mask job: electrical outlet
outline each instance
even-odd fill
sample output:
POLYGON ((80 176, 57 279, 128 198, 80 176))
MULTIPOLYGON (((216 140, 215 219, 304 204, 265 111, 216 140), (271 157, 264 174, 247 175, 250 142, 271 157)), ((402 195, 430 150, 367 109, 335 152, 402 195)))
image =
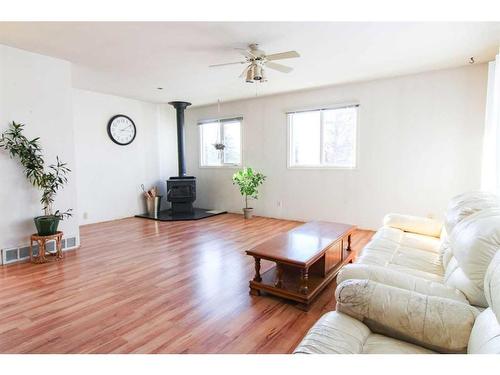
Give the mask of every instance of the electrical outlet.
POLYGON ((89 213, 85 212, 83 214, 83 219, 86 219, 84 220, 88 219, 88 214, 89 213))
POLYGON ((282 207, 282 201, 278 200, 277 203, 277 207, 280 208, 282 207))

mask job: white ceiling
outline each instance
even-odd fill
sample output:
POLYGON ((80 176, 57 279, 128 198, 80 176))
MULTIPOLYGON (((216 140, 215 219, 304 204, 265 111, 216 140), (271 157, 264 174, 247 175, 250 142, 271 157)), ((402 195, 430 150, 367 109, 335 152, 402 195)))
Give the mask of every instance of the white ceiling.
POLYGON ((1 22, 0 27, 0 43, 67 60, 73 63, 74 87, 156 102, 166 102, 172 100, 187 100, 197 105, 243 98, 322 86, 405 74, 465 65, 471 55, 478 62, 492 60, 500 45, 500 23, 412 23, 270 22, 44 22, 1 22), (262 84, 248 84, 238 77, 244 66, 236 65, 212 69, 207 65, 241 60, 234 47, 244 47, 251 42, 258 42, 263 50, 272 53, 295 49, 301 54, 302 58, 281 61, 295 68, 290 74, 268 71, 269 82, 262 84))

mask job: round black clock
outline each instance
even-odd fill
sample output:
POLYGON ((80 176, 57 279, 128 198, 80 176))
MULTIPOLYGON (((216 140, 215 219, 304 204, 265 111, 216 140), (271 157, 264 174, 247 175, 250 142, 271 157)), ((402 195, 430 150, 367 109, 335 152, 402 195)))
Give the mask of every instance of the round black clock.
POLYGON ((124 146, 132 143, 136 136, 136 127, 132 119, 124 115, 119 114, 114 116, 110 119, 108 123, 107 130, 109 136, 114 143, 124 146))

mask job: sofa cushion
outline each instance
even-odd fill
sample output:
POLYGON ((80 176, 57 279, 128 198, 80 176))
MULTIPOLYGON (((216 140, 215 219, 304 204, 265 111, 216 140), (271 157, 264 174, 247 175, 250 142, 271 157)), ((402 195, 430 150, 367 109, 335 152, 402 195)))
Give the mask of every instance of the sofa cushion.
POLYGON ((390 337, 372 333, 368 337, 364 344, 362 354, 434 354, 435 352, 419 346, 403 341, 395 339, 390 337))
POLYGON ((496 317, 498 322, 500 322, 500 252, 497 252, 488 267, 484 281, 485 296, 487 300, 489 306, 492 310, 496 317))
POLYGON ((453 197, 450 201, 445 215, 444 228, 443 233, 441 237, 442 243, 440 251, 441 255, 441 262, 444 268, 446 269, 453 255, 453 253, 449 243, 449 236, 459 222, 460 223, 465 218, 485 209, 500 207, 500 198, 493 193, 478 191, 472 191, 453 197))
POLYGON ((424 348, 392 338, 372 333, 366 325, 355 319, 344 314, 336 312, 330 312, 325 314, 317 321, 294 351, 294 353, 311 354, 380 354, 389 353, 412 354, 429 354, 433 352, 424 348))
POLYGON ((346 280, 355 279, 363 279, 375 281, 383 284, 400 288, 424 294, 447 298, 466 303, 468 302, 464 294, 455 288, 449 287, 439 282, 416 276, 410 275, 406 272, 386 267, 368 264, 355 263, 346 265, 342 268, 337 276, 337 285, 346 280))
POLYGON ((486 273, 484 285, 485 296, 490 307, 481 313, 477 319, 472 330, 469 342, 468 353, 475 354, 500 354, 500 252, 497 252, 490 264, 486 273))
POLYGON ((438 252, 431 251, 424 249, 402 245, 400 242, 389 240, 381 236, 375 236, 362 250, 358 257, 357 262, 365 264, 373 264, 381 266, 395 266, 399 268, 405 268, 427 273, 438 276, 438 280, 442 280, 444 271, 441 265, 438 252))
POLYGON ((439 253, 441 245, 441 241, 437 238, 424 235, 406 232, 399 229, 388 227, 382 227, 374 234, 373 239, 382 239, 394 242, 402 246, 411 248, 415 248, 435 253, 439 253))
POLYGON ((467 192, 454 197, 450 201, 445 216, 444 225, 447 233, 451 235, 452 232, 456 225, 465 218, 477 212, 490 208, 500 207, 500 200, 498 196, 492 193, 480 191, 470 191, 472 192, 467 192))
POLYGON ((500 326, 492 309, 488 308, 480 314, 476 320, 470 336, 468 348, 468 353, 473 354, 500 354, 500 326))
POLYGON ((429 349, 445 353, 465 353, 474 322, 479 313, 477 309, 465 303, 456 301, 446 298, 431 296, 383 284, 369 280, 346 280, 336 287, 337 310, 365 323, 373 332, 404 340, 429 349))
POLYGON ((294 352, 295 353, 322 354, 357 354, 362 352, 364 344, 371 332, 363 323, 346 315, 334 312, 330 312, 322 316, 309 331, 294 352))
POLYGON ((440 237, 441 232, 443 223, 433 219, 409 215, 390 213, 392 214, 387 214, 384 218, 384 226, 399 229, 403 231, 408 232, 429 236, 440 237))
POLYGON ((450 245, 453 255, 447 266, 445 274, 445 281, 446 285, 457 288, 465 294, 471 304, 486 307, 488 306, 484 292, 484 282, 487 269, 496 252, 500 249, 500 208, 494 208, 480 211, 469 216, 458 223, 449 237, 450 245))

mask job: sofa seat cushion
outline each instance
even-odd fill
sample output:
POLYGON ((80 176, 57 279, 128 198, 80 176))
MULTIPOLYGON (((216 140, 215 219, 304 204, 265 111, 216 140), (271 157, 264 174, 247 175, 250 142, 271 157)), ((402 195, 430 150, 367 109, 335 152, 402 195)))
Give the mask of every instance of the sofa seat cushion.
POLYGON ((411 344, 404 341, 398 340, 387 336, 376 334, 370 334, 367 339, 363 347, 363 350, 361 354, 434 354, 435 352, 416 345, 411 344))
POLYGON ((389 267, 394 266, 401 270, 406 269, 415 270, 423 277, 420 273, 430 274, 430 278, 434 280, 442 280, 444 273, 440 259, 439 251, 430 251, 419 248, 406 246, 394 241, 378 237, 374 237, 359 254, 357 262, 365 264, 371 264, 389 267))
POLYGON ((346 280, 370 280, 391 286, 428 295, 432 295, 440 297, 447 298, 466 303, 468 302, 464 294, 456 288, 449 287, 438 281, 431 280, 428 278, 424 278, 409 274, 406 269, 401 271, 396 269, 376 265, 356 263, 343 266, 336 278, 338 285, 346 280))
POLYGON ((433 219, 403 214, 389 213, 384 218, 384 226, 389 227, 396 228, 408 232, 439 238, 443 227, 443 223, 433 219))
POLYGON ((393 270, 401 272, 409 275, 427 279, 427 280, 439 283, 443 283, 443 276, 439 274, 432 273, 419 270, 399 265, 393 264, 387 266, 387 268, 393 270))
POLYGON ((372 333, 366 325, 348 315, 337 312, 329 312, 321 317, 310 330, 295 350, 294 353, 310 354, 384 354, 388 353, 403 354, 429 354, 434 352, 418 346, 399 340, 377 334, 372 333))
POLYGON ((439 253, 441 246, 441 240, 438 238, 415 233, 405 232, 399 229, 388 227, 382 227, 374 234, 373 239, 383 239, 394 242, 402 246, 410 248, 415 248, 428 251, 435 253, 439 253))

